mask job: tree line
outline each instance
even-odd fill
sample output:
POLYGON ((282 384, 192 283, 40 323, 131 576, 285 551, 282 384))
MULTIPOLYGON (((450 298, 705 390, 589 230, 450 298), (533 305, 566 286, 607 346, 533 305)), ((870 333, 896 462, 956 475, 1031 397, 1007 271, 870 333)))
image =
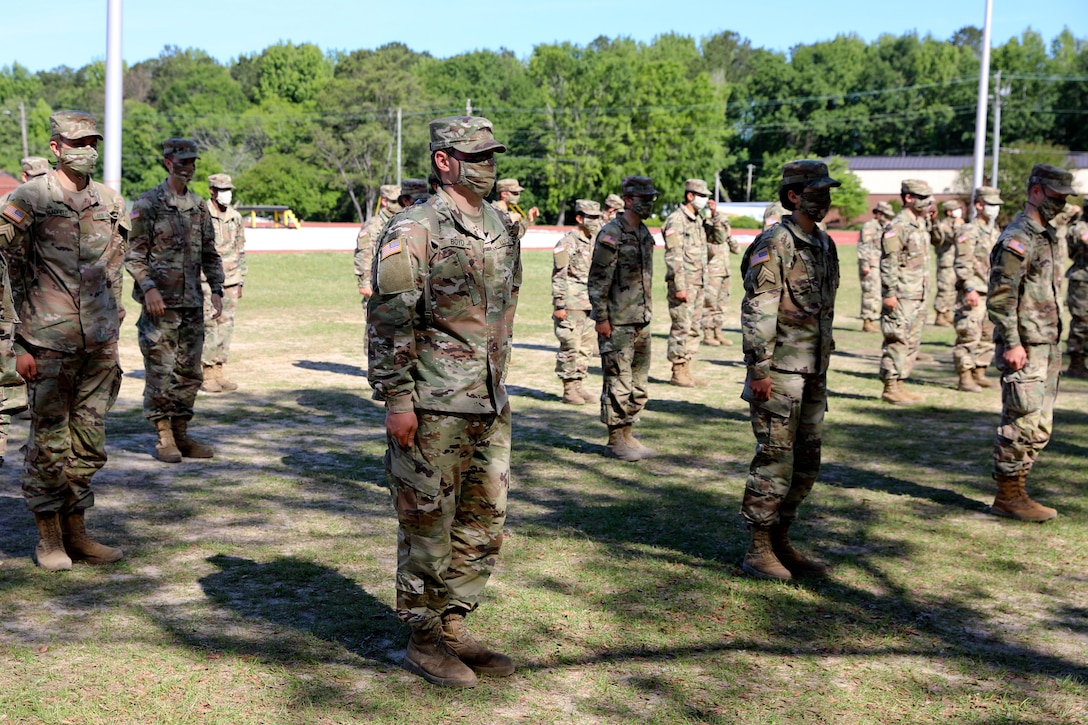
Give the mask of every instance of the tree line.
MULTIPOLYGON (((559 43, 537 45, 526 60, 506 50, 481 50, 441 59, 394 42, 376 49, 325 52, 315 45, 282 42, 223 64, 199 49, 174 47, 125 68, 122 174, 125 195, 130 198, 162 181, 161 141, 170 136, 194 137, 203 152, 197 178, 222 171, 235 176, 238 200, 248 204, 288 204, 305 220, 353 221, 370 216, 380 185, 396 181, 396 110, 401 108, 403 177, 425 177, 429 169, 427 121, 438 116, 471 112, 489 117, 510 151, 499 159, 499 176, 516 176, 527 189, 522 200, 540 206, 547 221, 562 223, 578 197, 602 199, 628 174, 651 175, 667 197, 680 197, 684 178, 720 176, 724 193, 736 201, 747 198, 750 164, 753 200, 774 197, 781 165, 791 158, 866 155, 971 154, 973 144, 981 30, 967 26, 945 41, 912 33, 882 36, 871 43, 852 35, 794 47, 787 53, 758 48, 733 30, 700 38, 665 33, 649 43, 603 36, 586 45, 559 43)), ((1014 152, 1020 144, 1052 150, 1088 150, 1088 43, 1066 29, 1049 43, 1030 29, 991 51, 991 70, 1002 70, 1002 145, 1014 152)), ((103 113, 105 64, 98 60, 77 70, 64 66, 34 73, 17 64, 0 69, 0 167, 16 170, 21 152, 18 104, 26 102, 30 153, 48 156, 48 114, 64 107, 103 113)))

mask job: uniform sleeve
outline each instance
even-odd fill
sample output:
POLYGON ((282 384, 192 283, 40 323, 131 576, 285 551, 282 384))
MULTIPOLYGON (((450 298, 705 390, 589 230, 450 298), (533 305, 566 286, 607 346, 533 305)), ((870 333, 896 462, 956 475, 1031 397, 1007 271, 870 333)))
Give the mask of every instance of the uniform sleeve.
POLYGON ((595 321, 601 322, 610 320, 609 301, 618 259, 618 246, 621 242, 614 224, 610 224, 599 232, 595 242, 588 280, 588 290, 595 321))
POLYGON ((126 205, 124 199, 118 195, 114 201, 111 212, 116 214, 117 221, 114 229, 110 247, 110 257, 106 266, 110 289, 115 301, 119 318, 119 322, 123 322, 126 314, 123 301, 123 284, 124 258, 129 245, 130 221, 126 212, 126 205))
MULTIPOLYGON (((975 266, 975 248, 978 234, 977 227, 973 226, 962 228, 957 235, 955 241, 955 247, 954 270, 956 278, 956 290, 965 291, 969 287, 976 290, 980 288, 976 283, 975 266)), ((985 287, 985 280, 981 286, 985 287)))
POLYGON ((141 300, 147 291, 157 287, 150 273, 149 259, 154 229, 154 219, 150 202, 146 197, 140 197, 134 204, 130 217, 130 227, 127 250, 124 256, 124 265, 134 280, 136 287, 141 291, 135 296, 141 300))
POLYGON ((385 400, 387 409, 392 412, 411 412, 414 408, 414 372, 418 358, 415 342, 415 330, 423 324, 420 305, 425 288, 429 239, 426 229, 411 219, 395 219, 381 240, 375 257, 376 267, 374 294, 369 298, 367 320, 368 362, 368 380, 378 398, 385 400))
POLYGON ((898 297, 900 285, 900 253, 907 240, 905 239, 906 230, 894 223, 888 225, 883 232, 880 244, 880 262, 881 292, 882 298, 898 297))
POLYGON ((684 246, 686 239, 682 225, 676 222, 674 215, 670 215, 665 221, 661 231, 665 247, 664 258, 666 269, 666 281, 670 295, 688 289, 688 284, 684 262, 684 246))
POLYGON ((567 289, 567 278, 570 259, 570 255, 564 244, 565 237, 554 247, 553 254, 552 293, 553 307, 557 309, 566 307, 567 289))
POLYGON ((368 260, 369 253, 372 249, 368 231, 368 225, 363 225, 360 229, 357 236, 356 248, 354 254, 354 270, 359 289, 365 289, 370 287, 371 267, 372 262, 368 260))
POLYGON ((238 263, 238 272, 242 278, 243 282, 248 273, 247 262, 245 252, 245 241, 244 223, 239 213, 236 217, 236 224, 235 247, 238 263))
POLYGON ((1027 257, 1031 254, 1030 242, 1011 235, 1007 237, 1003 235, 991 251, 991 267, 987 299, 987 313, 995 328, 995 337, 1000 337, 1009 348, 1021 345, 1018 320, 1020 284, 1027 266, 1027 257))
POLYGON ((743 282, 745 293, 741 307, 742 346, 749 377, 753 380, 768 378, 777 340, 777 323, 785 276, 781 259, 776 246, 762 238, 750 252, 748 269, 743 282))
POLYGON ((222 296, 225 277, 221 258, 216 247, 215 231, 214 224, 206 208, 201 206, 201 233, 202 237, 201 254, 201 267, 213 295, 222 296))

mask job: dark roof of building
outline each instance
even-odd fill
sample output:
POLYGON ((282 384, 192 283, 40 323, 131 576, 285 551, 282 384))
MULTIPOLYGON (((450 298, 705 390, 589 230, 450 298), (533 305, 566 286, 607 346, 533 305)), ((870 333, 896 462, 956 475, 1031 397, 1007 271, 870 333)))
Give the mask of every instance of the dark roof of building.
MULTIPOLYGON (((957 156, 870 156, 844 157, 851 171, 904 170, 954 170, 973 167, 975 157, 967 155, 957 156)), ((1075 169, 1088 169, 1088 152, 1075 152, 1068 155, 1066 161, 1068 167, 1075 169)), ((986 165, 990 165, 990 157, 986 158, 986 165)))

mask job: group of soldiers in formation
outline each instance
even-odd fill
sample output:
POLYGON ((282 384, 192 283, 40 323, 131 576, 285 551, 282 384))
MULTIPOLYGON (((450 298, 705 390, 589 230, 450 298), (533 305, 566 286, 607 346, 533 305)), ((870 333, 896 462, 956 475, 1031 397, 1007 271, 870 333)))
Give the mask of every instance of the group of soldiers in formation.
MULTIPOLYGON (((395 612, 411 628, 403 667, 440 686, 472 687, 480 675, 509 676, 514 661, 479 642, 466 625, 492 572, 502 543, 510 476, 511 414, 506 381, 522 273, 520 238, 539 211, 522 209, 517 180, 496 180, 495 154, 506 152, 486 118, 460 115, 430 122, 431 177, 380 188, 379 210, 359 233, 354 264, 367 315, 368 381, 386 410, 385 469, 398 524, 395 612)), ((158 432, 156 456, 166 462, 213 455, 212 448, 187 433, 198 388, 219 392, 237 387, 222 374, 245 270, 241 217, 230 207, 232 184, 227 175, 211 175, 208 202, 189 190, 198 153, 193 141, 173 138, 163 143, 167 180, 138 198, 128 215, 121 195, 90 178, 101 137, 90 114, 62 110, 50 118, 55 171, 40 159, 24 163, 25 181, 0 207, 4 291, 0 329, 0 409, 10 414, 29 402, 32 419, 23 472, 23 493, 38 525, 37 561, 44 570, 69 569, 73 559, 99 564, 118 561, 123 552, 90 538, 83 519, 94 498, 89 481, 106 460, 103 420, 121 385, 116 341, 125 310, 120 300, 122 265, 130 271, 141 312, 137 327, 147 374, 143 410, 158 432)), ((992 359, 1001 374, 1003 408, 994 451, 995 514, 1030 521, 1047 521, 1057 513, 1027 497, 1026 478, 1050 434, 1061 363, 1059 297, 1064 238, 1076 263, 1070 277, 1072 375, 1083 375, 1088 289, 1088 222, 1075 222, 1064 201, 1074 193, 1070 172, 1038 164, 1027 181, 1028 203, 1001 234, 995 227, 1001 194, 988 186, 975 190, 972 222, 946 204, 946 219, 934 221, 932 192, 922 180, 903 181, 899 214, 883 203, 862 231, 858 253, 864 329, 883 332, 883 400, 902 404, 919 398, 903 386, 917 357, 923 323, 930 245, 954 250, 938 278, 938 323, 957 326, 956 363, 963 391, 989 386, 984 373, 992 359)), ((743 254, 741 328, 747 374, 743 390, 756 443, 740 509, 751 534, 742 569, 753 576, 783 580, 827 573, 827 567, 793 547, 788 532, 818 475, 840 260, 821 222, 831 207, 830 189, 840 185, 820 160, 786 163, 769 223, 743 254)), ((552 298, 564 403, 579 405, 598 399, 609 455, 627 462, 657 456, 633 431, 648 400, 654 240, 646 226, 659 194, 651 178, 630 175, 605 203, 577 200, 574 227, 553 250, 552 298), (594 344, 602 357, 603 391, 594 397, 583 386, 594 344)), ((688 179, 681 203, 662 225, 671 326, 667 350, 674 386, 703 385, 691 367, 699 345, 722 346, 723 311, 729 296, 729 254, 741 251, 704 180, 688 179)))
POLYGON ((50 148, 57 162, 54 169, 44 157, 23 159, 23 183, 0 203, 0 392, 5 444, 9 416, 29 408, 30 424, 21 479, 24 497, 38 528, 37 564, 49 571, 70 570, 74 560, 101 565, 121 560, 123 551, 91 538, 85 526, 86 511, 95 503, 90 480, 106 462, 104 417, 115 401, 123 378, 118 355, 118 334, 126 313, 121 296, 123 268, 136 280, 132 293, 141 310, 136 326, 145 369, 143 414, 157 428, 156 458, 176 464, 184 458, 212 458, 213 448, 188 434, 198 389, 220 392, 238 389, 223 373, 233 333, 234 315, 246 272, 242 216, 231 205, 233 182, 227 174, 212 174, 208 180, 212 198, 206 201, 189 188, 198 156, 195 142, 174 137, 162 143, 167 180, 139 197, 128 212, 122 195, 91 178, 102 137, 94 117, 78 110, 52 113, 50 148))

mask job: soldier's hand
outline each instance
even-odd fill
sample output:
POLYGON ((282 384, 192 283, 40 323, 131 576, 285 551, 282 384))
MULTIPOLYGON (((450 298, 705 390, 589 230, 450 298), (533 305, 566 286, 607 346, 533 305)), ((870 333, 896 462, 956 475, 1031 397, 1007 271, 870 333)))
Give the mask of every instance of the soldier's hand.
POLYGON ((898 305, 898 301, 897 297, 892 297, 884 298, 882 301, 883 306, 889 310, 895 310, 898 305))
POLYGON ((610 338, 612 333, 612 329, 609 321, 607 320, 596 322, 595 329, 597 333, 606 338, 610 338))
POLYGON ((215 319, 219 318, 222 312, 222 296, 213 293, 211 296, 211 302, 214 313, 211 319, 215 319))
POLYGON ((866 275, 870 274, 871 270, 871 266, 867 264, 861 266, 861 274, 866 275))
POLYGON ((405 449, 413 447, 415 434, 418 428, 418 419, 415 412, 396 412, 388 411, 386 417, 386 428, 389 434, 405 449))
POLYGON ((553 312, 553 316, 556 320, 561 321, 565 321, 567 318, 567 311, 564 307, 564 309, 555 309, 553 312))
POLYGON ((749 379, 748 384, 750 389, 757 400, 769 400, 771 396, 772 385, 772 381, 770 377, 759 379, 749 379))
POLYGON ((37 373, 36 362, 32 354, 28 353, 24 353, 16 356, 16 371, 24 380, 29 381, 33 380, 37 378, 37 373))
POLYGON ((717 201, 714 199, 708 199, 707 203, 707 207, 710 211, 712 215, 716 213, 717 209, 717 201))
POLYGON ((1019 371, 1025 367, 1027 360, 1027 353, 1025 348, 1021 344, 1006 350, 1002 356, 1007 365, 1014 371, 1019 371))
POLYGON ((979 306, 981 302, 980 296, 978 292, 973 290, 966 294, 965 299, 965 304, 969 307, 974 308, 979 306))
POLYGON ((165 311, 165 305, 161 294, 157 288, 153 288, 144 293, 144 306, 149 315, 153 317, 158 317, 163 315, 165 311))
POLYGON ((528 210, 527 215, 529 223, 534 223, 537 218, 539 217, 540 213, 538 207, 533 207, 528 210))
POLYGON ((360 287, 359 290, 360 295, 364 297, 364 299, 369 299, 372 295, 372 288, 368 287, 360 287))
POLYGON ((674 294, 675 299, 681 302, 688 302, 688 294, 686 290, 677 290, 674 294))
POLYGON ((241 298, 242 300, 243 292, 243 286, 240 284, 236 286, 236 299, 240 300, 241 298))

